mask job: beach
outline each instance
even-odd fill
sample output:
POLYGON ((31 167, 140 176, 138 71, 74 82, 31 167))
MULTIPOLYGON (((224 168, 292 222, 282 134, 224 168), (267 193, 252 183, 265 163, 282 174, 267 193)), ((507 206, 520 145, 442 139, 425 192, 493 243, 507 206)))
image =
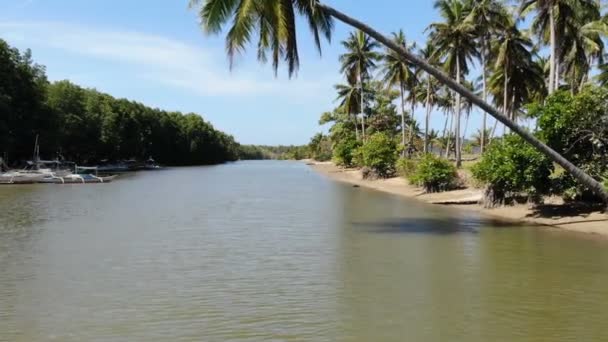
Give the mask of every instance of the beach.
POLYGON ((508 221, 515 223, 522 223, 600 236, 608 239, 608 216, 596 209, 581 205, 565 204, 558 198, 548 198, 540 205, 520 204, 491 209, 485 208, 477 203, 482 197, 482 189, 468 188, 438 193, 426 193, 420 188, 409 184, 407 180, 400 177, 376 180, 363 180, 360 170, 340 168, 331 162, 324 162, 306 161, 317 172, 326 176, 333 180, 396 195, 414 199, 431 204, 449 207, 453 209, 475 211, 488 218, 508 221))

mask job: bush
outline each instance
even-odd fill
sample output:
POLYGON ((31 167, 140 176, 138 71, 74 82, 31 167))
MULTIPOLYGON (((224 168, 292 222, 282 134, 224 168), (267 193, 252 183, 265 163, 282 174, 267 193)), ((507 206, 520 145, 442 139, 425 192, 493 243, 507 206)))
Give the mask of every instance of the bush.
POLYGON ((414 159, 401 158, 397 161, 396 166, 396 171, 399 176, 406 178, 408 178, 416 171, 417 163, 414 159))
POLYGON ((412 183, 423 187, 426 192, 439 192, 453 189, 456 185, 458 177, 455 166, 447 160, 431 154, 425 154, 418 163, 414 173, 409 178, 412 183))
MULTIPOLYGON (((548 98, 545 103, 530 106, 529 114, 538 118, 539 136, 553 149, 598 181, 603 181, 602 177, 608 170, 607 156, 608 152, 608 88, 589 86, 575 96, 566 91, 557 92, 548 98)), ((568 175, 562 175, 556 182, 557 187, 555 191, 560 191, 565 199, 571 199, 597 201, 601 199, 584 186, 574 180, 568 175)))
POLYGON ((339 166, 349 167, 353 165, 353 161, 355 152, 360 145, 358 141, 354 139, 348 139, 342 140, 335 144, 333 151, 333 159, 335 163, 339 166))
POLYGON ((473 176, 486 186, 484 201, 485 207, 493 207, 504 204, 523 193, 527 194, 530 199, 535 199, 548 191, 550 183, 550 177, 553 165, 550 160, 516 135, 509 135, 500 142, 491 145, 478 164, 472 168, 473 176))
POLYGON ((378 132, 369 137, 367 141, 357 150, 357 160, 361 166, 368 167, 374 171, 380 178, 384 178, 392 176, 395 172, 395 163, 397 159, 397 146, 394 140, 384 133, 378 132))

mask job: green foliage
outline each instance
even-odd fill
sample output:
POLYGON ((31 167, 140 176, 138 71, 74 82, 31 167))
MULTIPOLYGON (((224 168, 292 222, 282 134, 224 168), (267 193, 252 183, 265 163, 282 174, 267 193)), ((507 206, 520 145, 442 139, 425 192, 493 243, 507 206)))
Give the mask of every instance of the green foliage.
POLYGON ((380 177, 385 178, 391 176, 395 173, 395 164, 398 157, 397 150, 397 146, 395 140, 388 136, 387 134, 379 132, 374 134, 368 138, 366 142, 359 148, 358 153, 361 166, 369 167, 380 177))
POLYGON ((258 145, 245 145, 247 146, 241 146, 240 160, 263 160, 267 159, 280 160, 299 160, 311 157, 308 146, 304 145, 300 146, 296 146, 292 145, 288 146, 280 145, 276 146, 258 145))
POLYGON ((320 161, 326 161, 330 160, 332 156, 331 141, 329 137, 322 135, 324 134, 319 133, 312 138, 308 146, 308 149, 310 153, 310 157, 315 160, 320 161))
POLYGON ((356 150, 362 145, 353 137, 341 140, 337 142, 334 146, 333 151, 333 155, 332 159, 337 165, 342 166, 348 167, 353 166, 355 155, 356 150))
POLYGON ((432 154, 426 154, 419 161, 413 174, 412 173, 409 177, 410 182, 423 187, 425 191, 430 193, 450 190, 455 188, 458 178, 455 166, 447 160, 432 154))
POLYGON ((492 144, 483 156, 479 163, 473 166, 472 170, 474 178, 486 185, 486 206, 492 207, 504 203, 523 193, 527 194, 531 198, 547 192, 550 184, 549 178, 553 167, 551 161, 518 136, 514 135, 505 136, 503 141, 492 144))
MULTIPOLYGON (((577 95, 573 95, 567 92, 558 92, 547 99, 544 105, 535 105, 530 107, 530 114, 537 117, 540 137, 552 148, 593 177, 600 181, 608 169, 608 89, 599 87, 589 86, 577 95)), ((570 175, 564 173, 558 181, 564 184, 570 184, 572 188, 562 186, 560 190, 573 199, 596 199, 589 189, 575 182, 569 182, 570 175)))
POLYGON ((5 153, 14 161, 30 158, 35 136, 40 134, 41 153, 54 157, 55 152, 76 163, 95 163, 103 159, 145 159, 152 157, 162 164, 173 165, 213 164, 238 159, 239 147, 233 137, 219 131, 197 114, 182 114, 148 107, 140 103, 112 97, 92 89, 86 89, 66 81, 49 84, 46 78, 44 68, 32 63, 30 51, 20 54, 18 50, 10 48, 6 42, 0 40, 0 153, 5 153))
POLYGON ((406 178, 408 178, 414 174, 416 170, 417 166, 417 162, 413 159, 404 158, 400 158, 396 163, 396 171, 399 176, 406 178))

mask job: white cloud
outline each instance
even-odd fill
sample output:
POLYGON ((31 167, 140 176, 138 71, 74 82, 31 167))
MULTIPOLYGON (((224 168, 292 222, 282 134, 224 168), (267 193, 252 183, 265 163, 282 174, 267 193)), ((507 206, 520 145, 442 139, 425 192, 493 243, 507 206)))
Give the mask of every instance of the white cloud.
POLYGON ((74 55, 80 55, 101 60, 117 62, 127 65, 137 77, 166 86, 174 87, 189 91, 197 95, 210 96, 235 95, 246 96, 265 95, 292 96, 297 99, 326 96, 336 79, 323 77, 313 80, 300 78, 292 80, 274 80, 268 75, 239 69, 232 73, 228 71, 223 51, 189 44, 162 36, 124 30, 92 28, 77 25, 53 22, 0 22, 0 33, 7 38, 34 47, 55 49, 74 55))

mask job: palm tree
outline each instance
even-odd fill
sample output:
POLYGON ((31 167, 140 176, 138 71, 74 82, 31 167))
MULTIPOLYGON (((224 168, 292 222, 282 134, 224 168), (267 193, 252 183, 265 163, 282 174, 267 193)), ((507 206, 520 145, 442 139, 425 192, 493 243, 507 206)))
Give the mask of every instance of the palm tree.
POLYGON ((608 84, 608 63, 602 63, 598 68, 600 73, 596 76, 597 80, 601 86, 607 86, 608 84))
POLYGON ((532 27, 534 31, 545 44, 549 37, 550 54, 549 95, 560 87, 561 67, 561 60, 569 49, 568 43, 568 35, 576 35, 576 33, 581 26, 591 21, 599 19, 599 2, 596 0, 521 0, 520 14, 526 13, 531 10, 536 10, 536 16, 532 24, 532 27), (578 28, 574 30, 571 29, 573 25, 578 28), (575 23, 579 18, 584 20, 575 23))
POLYGON ((477 132, 472 135, 473 141, 474 141, 474 145, 477 146, 481 147, 483 145, 489 145, 490 141, 489 137, 491 133, 491 129, 486 129, 486 132, 482 132, 482 130, 478 128, 477 132))
POLYGON ((356 113, 360 113, 361 103, 361 88, 357 87, 356 80, 349 76, 347 84, 339 84, 334 86, 335 90, 337 91, 338 95, 336 100, 340 102, 340 106, 343 107, 348 115, 353 117, 354 124, 355 128, 355 132, 357 140, 359 139, 358 122, 356 113))
POLYGON ((431 153, 433 150, 434 145, 438 140, 439 136, 439 132, 433 129, 427 132, 426 134, 426 138, 429 145, 429 147, 425 153, 431 153))
MULTIPOLYGON (((383 57, 384 62, 382 71, 383 75, 383 81, 391 87, 398 86, 400 92, 401 108, 401 121, 402 143, 405 153, 406 137, 405 129, 406 125, 405 96, 405 91, 408 86, 412 84, 415 76, 410 64, 405 61, 393 50, 387 49, 383 57)), ((392 32, 393 40, 396 44, 408 49, 404 32, 401 29, 398 33, 392 32)))
MULTIPOLYGON (((487 61, 490 55, 490 43, 495 33, 506 26, 505 24, 511 16, 507 11, 503 3, 497 0, 479 0, 473 2, 472 8, 467 20, 475 26, 475 35, 479 41, 480 49, 479 55, 482 69, 482 97, 484 101, 488 101, 487 79, 488 75, 488 65, 487 61)), ((485 135, 487 124, 487 113, 483 112, 482 126, 481 133, 485 135)), ((485 149, 485 137, 482 137, 480 149, 482 155, 485 149)))
MULTIPOLYGON (((435 79, 428 74, 425 81, 421 83, 425 84, 418 90, 425 93, 419 96, 424 96, 424 104, 426 108, 425 123, 424 152, 425 153, 429 153, 429 135, 430 119, 432 111, 436 103, 439 102, 439 86, 435 79)), ((432 58, 435 54, 434 48, 429 41, 420 52, 422 57, 432 62, 432 58)))
MULTIPOLYGON (((375 51, 380 45, 362 31, 355 32, 351 32, 347 40, 341 42, 347 52, 339 56, 341 64, 341 70, 348 78, 357 79, 359 83, 359 87, 363 89, 367 80, 369 80, 371 71, 376 68, 376 63, 380 58, 380 54, 375 51)), ((360 96, 362 120, 362 136, 365 140, 365 111, 364 109, 365 103, 363 91, 361 91, 360 96)))
MULTIPOLYGON (((435 47, 439 58, 445 58, 444 63, 446 68, 451 75, 455 75, 456 81, 460 85, 462 81, 462 76, 468 74, 468 63, 473 61, 471 60, 478 55, 475 39, 475 27, 467 18, 470 13, 471 9, 466 3, 460 0, 437 0, 435 3, 435 8, 439 9, 440 15, 445 21, 431 24, 428 28, 431 30, 430 37, 432 43, 435 47)), ((461 112, 461 95, 457 92, 456 97, 455 113, 456 121, 455 125, 456 147, 456 163, 457 167, 461 167, 460 138, 461 112)))
POLYGON ((533 61, 532 41, 518 30, 514 21, 495 39, 492 49, 496 60, 495 65, 495 72, 491 79, 491 85, 496 99, 500 99, 499 90, 502 90, 502 106, 504 115, 515 121, 516 119, 516 110, 529 101, 544 88, 544 83, 543 74, 538 64, 533 61))
POLYGON ((228 49, 228 55, 231 59, 236 52, 241 50, 254 38, 252 34, 253 29, 258 33, 255 37, 258 41, 258 58, 263 62, 268 52, 272 52, 272 60, 275 73, 282 58, 287 62, 289 74, 293 76, 299 64, 298 51, 296 39, 296 14, 304 17, 308 23, 319 49, 321 34, 330 39, 333 26, 333 18, 364 32, 380 43, 398 53, 407 61, 417 66, 460 95, 466 98, 505 125, 537 149, 562 167, 582 184, 586 186, 603 199, 608 205, 608 191, 598 182, 530 133, 503 115, 494 107, 465 88, 457 81, 415 54, 394 43, 391 39, 364 23, 334 8, 321 3, 317 0, 260 0, 256 1, 246 0, 191 0, 191 6, 200 5, 201 24, 206 32, 218 34, 226 23, 231 22, 231 26, 226 37, 228 49))

